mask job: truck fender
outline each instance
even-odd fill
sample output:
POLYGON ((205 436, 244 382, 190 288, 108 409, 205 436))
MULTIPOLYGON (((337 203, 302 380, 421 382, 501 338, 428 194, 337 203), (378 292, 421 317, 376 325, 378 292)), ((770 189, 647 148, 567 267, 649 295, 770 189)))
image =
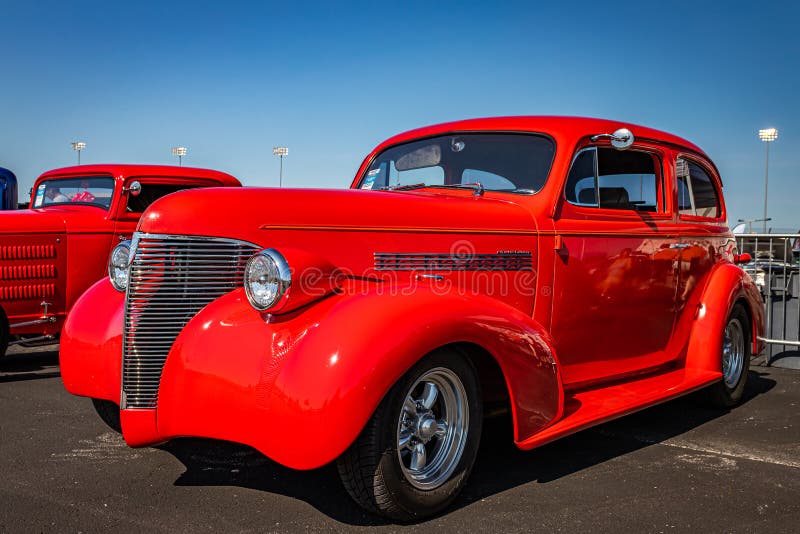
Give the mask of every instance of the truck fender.
POLYGON ((496 360, 504 376, 511 401, 516 441, 522 441, 561 415, 563 399, 556 358, 548 333, 537 323, 518 310, 490 297, 435 294, 431 289, 417 289, 411 294, 383 295, 373 291, 355 295, 334 295, 286 317, 265 316, 251 308, 241 288, 211 303, 187 324, 167 358, 159 389, 158 432, 165 439, 182 435, 198 435, 250 444, 277 462, 296 469, 316 468, 337 458, 357 437, 388 390, 416 362, 435 349, 453 343, 473 343, 485 349, 496 360))
POLYGON ((745 301, 748 314, 751 319, 751 337, 753 354, 759 354, 761 343, 756 339, 764 333, 764 308, 758 289, 750 277, 739 267, 730 263, 721 263, 714 267, 698 302, 692 304, 695 315, 688 346, 686 363, 687 367, 721 372, 722 335, 728 318, 735 304, 741 300, 745 301))

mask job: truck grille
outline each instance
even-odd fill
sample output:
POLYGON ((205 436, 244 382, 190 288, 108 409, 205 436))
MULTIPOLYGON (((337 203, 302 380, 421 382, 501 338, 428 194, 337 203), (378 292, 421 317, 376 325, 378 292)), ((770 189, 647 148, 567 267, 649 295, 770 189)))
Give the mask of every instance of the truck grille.
POLYGON ((130 279, 126 297, 123 336, 122 408, 156 408, 162 370, 173 343, 186 324, 206 305, 242 285, 245 266, 248 259, 261 248, 251 243, 230 239, 212 237, 163 235, 136 233, 132 243, 135 255, 130 267, 130 279))

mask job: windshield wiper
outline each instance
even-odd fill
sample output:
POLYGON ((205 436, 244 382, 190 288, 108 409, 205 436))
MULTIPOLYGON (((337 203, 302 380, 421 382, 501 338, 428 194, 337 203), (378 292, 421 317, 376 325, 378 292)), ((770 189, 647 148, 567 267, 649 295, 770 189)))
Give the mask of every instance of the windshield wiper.
POLYGON ((403 190, 410 190, 422 188, 429 186, 424 183, 420 182, 420 183, 411 184, 397 185, 392 186, 392 185, 382 187, 378 190, 398 191, 403 190))
POLYGON ((447 189, 451 188, 464 189, 469 189, 474 191, 476 196, 482 196, 485 190, 483 186, 480 182, 461 184, 448 184, 430 185, 420 182, 420 183, 391 186, 380 187, 380 190, 398 191, 411 190, 423 188, 438 188, 447 189))
POLYGON ((469 189, 473 190, 476 196, 482 196, 485 190, 484 186, 479 182, 471 182, 473 183, 457 184, 450 184, 434 185, 428 186, 434 188, 448 188, 469 189))

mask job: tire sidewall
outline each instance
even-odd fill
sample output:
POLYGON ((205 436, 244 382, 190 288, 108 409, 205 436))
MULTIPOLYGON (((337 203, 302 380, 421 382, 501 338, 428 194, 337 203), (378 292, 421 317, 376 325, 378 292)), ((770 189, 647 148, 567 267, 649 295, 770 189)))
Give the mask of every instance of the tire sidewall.
POLYGON ((396 383, 381 406, 381 431, 379 436, 382 453, 378 466, 386 487, 396 504, 410 517, 424 517, 434 514, 447 506, 456 498, 470 474, 478 449, 482 424, 482 408, 480 391, 474 367, 469 360, 452 351, 437 351, 418 363, 396 383), (400 417, 405 396, 415 382, 427 371, 437 367, 445 367, 456 373, 464 386, 467 393, 469 412, 469 426, 467 432, 467 441, 456 469, 445 483, 433 490, 422 490, 415 487, 408 481, 402 471, 398 457, 396 441, 397 423, 400 417))
MULTIPOLYGON (((733 406, 741 401, 746 384, 749 371, 752 349, 752 345, 750 323, 748 316, 741 304, 736 304, 727 319, 722 334, 724 344, 724 330, 732 319, 737 319, 741 324, 744 337, 744 359, 740 376, 736 384, 733 388, 728 387, 723 377, 719 385, 723 397, 724 403, 729 406, 733 406)), ((720 361, 723 356, 720 352, 720 361)))
POLYGON ((6 353, 10 339, 10 332, 8 320, 6 315, 4 311, 0 307, 0 358, 4 357, 6 353))

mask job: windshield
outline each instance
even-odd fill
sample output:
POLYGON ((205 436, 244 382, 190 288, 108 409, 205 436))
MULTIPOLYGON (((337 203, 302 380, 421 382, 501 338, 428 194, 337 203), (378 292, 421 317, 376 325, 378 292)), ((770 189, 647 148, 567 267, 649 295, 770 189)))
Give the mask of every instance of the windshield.
POLYGON ((79 177, 61 178, 44 181, 39 184, 35 193, 33 208, 39 208, 58 205, 90 205, 108 209, 111 202, 114 186, 114 179, 110 177, 89 176, 87 177, 79 177))
POLYGON ((555 151, 555 143, 549 138, 541 135, 493 133, 466 133, 424 139, 392 147, 378 154, 360 179, 358 187, 362 189, 390 189, 406 186, 456 186, 479 183, 487 190, 521 193, 536 193, 543 187, 549 174, 555 151))

